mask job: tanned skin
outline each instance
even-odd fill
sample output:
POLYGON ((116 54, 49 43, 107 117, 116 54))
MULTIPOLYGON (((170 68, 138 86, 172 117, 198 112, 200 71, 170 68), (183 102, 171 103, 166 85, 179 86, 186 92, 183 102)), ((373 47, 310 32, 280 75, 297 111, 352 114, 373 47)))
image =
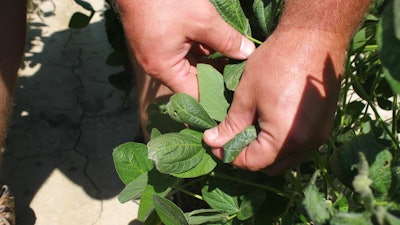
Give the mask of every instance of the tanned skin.
POLYGON ((26 9, 27 5, 26 0, 8 0, 2 1, 2 5, 0 8, 0 28, 1 32, 0 41, 0 144, 2 147, 5 138, 8 119, 10 111, 14 86, 17 76, 17 72, 21 62, 25 45, 26 27, 26 9))
POLYGON ((286 0, 284 11, 277 28, 269 38, 256 50, 243 38, 223 23, 208 0, 187 1, 183 0, 170 1, 166 0, 132 1, 128 0, 116 0, 130 49, 135 57, 142 73, 137 72, 142 120, 144 125, 146 118, 145 111, 147 104, 173 92, 184 92, 196 97, 198 93, 195 67, 197 53, 208 54, 213 50, 222 51, 228 56, 240 59, 248 58, 248 62, 226 119, 216 127, 205 132, 204 141, 213 148, 214 153, 219 159, 223 157, 222 145, 246 127, 257 122, 261 129, 257 139, 250 144, 232 163, 237 166, 249 170, 262 170, 271 175, 277 174, 292 167, 303 160, 313 150, 326 141, 330 133, 337 100, 346 52, 351 39, 361 22, 370 4, 370 0, 326 0, 322 1, 306 0, 286 0))

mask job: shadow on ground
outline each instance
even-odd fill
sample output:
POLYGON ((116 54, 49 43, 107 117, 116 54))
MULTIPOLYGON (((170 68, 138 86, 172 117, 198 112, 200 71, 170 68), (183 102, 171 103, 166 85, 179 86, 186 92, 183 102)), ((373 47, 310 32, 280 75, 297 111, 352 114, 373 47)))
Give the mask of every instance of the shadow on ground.
MULTIPOLYGON (((28 35, 28 40, 44 43, 42 52, 31 52, 25 60, 29 65, 24 65, 38 71, 33 75, 20 77, 16 86, 14 111, 11 120, 4 158, 2 180, 14 190, 16 201, 17 224, 31 225, 35 223, 35 211, 29 207, 35 195, 54 170, 59 170, 74 183, 79 186, 92 198, 100 201, 114 197, 122 190, 123 186, 115 171, 112 159, 112 151, 117 145, 133 140, 139 131, 135 102, 131 101, 130 107, 122 107, 124 94, 110 86, 108 76, 122 69, 105 66, 105 58, 111 50, 105 38, 104 24, 99 22, 81 30, 66 30, 55 33, 49 37, 42 37, 41 29, 42 23, 31 24, 32 28, 28 35)), ((54 202, 50 207, 57 207, 58 202, 54 202)), ((26 50, 32 50, 32 46, 28 46, 26 50)), ((130 224, 138 224, 135 220, 130 224)), ((48 193, 50 199, 53 193, 48 193)), ((65 199, 73 197, 66 195, 65 199)), ((135 95, 130 97, 135 100, 135 95)))

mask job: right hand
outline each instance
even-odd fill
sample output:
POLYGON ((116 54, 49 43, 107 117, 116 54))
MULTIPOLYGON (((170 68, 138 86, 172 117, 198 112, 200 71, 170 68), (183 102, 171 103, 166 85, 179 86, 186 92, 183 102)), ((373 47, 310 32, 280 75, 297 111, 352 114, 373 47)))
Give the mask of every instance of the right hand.
POLYGON ((255 49, 254 44, 235 30, 223 20, 209 0, 198 0, 194 1, 180 0, 149 0, 143 1, 121 0, 116 0, 120 13, 121 19, 129 46, 135 55, 136 59, 146 73, 162 82, 174 92, 181 92, 189 94, 198 99, 198 88, 196 66, 196 56, 209 54, 213 51, 217 51, 229 57, 237 59, 246 59, 255 49))

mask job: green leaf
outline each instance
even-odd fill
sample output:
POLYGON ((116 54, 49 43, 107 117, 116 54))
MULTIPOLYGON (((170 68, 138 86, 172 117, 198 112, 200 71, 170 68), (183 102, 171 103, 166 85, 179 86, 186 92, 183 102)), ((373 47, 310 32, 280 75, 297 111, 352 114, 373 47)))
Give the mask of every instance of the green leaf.
POLYGON ((255 190, 253 191, 245 194, 243 199, 240 204, 239 211, 237 214, 237 218, 240 220, 246 220, 255 215, 257 211, 262 205, 266 198, 265 192, 263 191, 257 191, 255 190))
POLYGON ((189 170, 185 172, 181 173, 174 173, 170 175, 172 175, 179 178, 194 178, 202 176, 208 174, 213 171, 217 164, 209 154, 204 154, 203 158, 202 159, 196 166, 189 170))
POLYGON ((394 20, 398 20, 398 16, 400 9, 400 0, 390 1, 385 10, 378 24, 377 35, 377 39, 378 49, 380 57, 383 67, 386 78, 392 88, 396 93, 400 93, 400 62, 400 38, 396 38, 396 31, 400 30, 399 26, 400 22, 396 21, 396 24, 394 20), (395 16, 395 11, 396 13, 396 19, 395 16))
POLYGON ((173 190, 171 189, 181 180, 171 176, 159 173, 155 170, 153 170, 148 173, 148 183, 143 192, 141 198, 138 213, 138 220, 143 222, 147 219, 154 209, 153 195, 155 194, 159 196, 164 197, 173 190))
POLYGON ((177 121, 182 123, 186 123, 192 126, 203 129, 208 129, 216 126, 215 121, 210 118, 210 117, 198 101, 191 96, 186 94, 181 93, 177 93, 171 96, 170 100, 167 105, 167 111, 171 118, 177 121))
POLYGON ((202 141, 203 137, 203 133, 198 131, 186 128, 186 129, 181 130, 179 133, 187 135, 189 135, 195 138, 200 142, 202 141))
POLYGON ((122 191, 118 197, 118 199, 121 203, 125 203, 131 200, 135 200, 140 198, 144 190, 147 185, 148 181, 148 175, 149 174, 146 173, 142 174, 126 186, 122 191))
POLYGON ((146 112, 148 116, 148 120, 146 125, 146 129, 149 133, 150 132, 154 129, 158 129, 160 133, 165 133, 176 132, 181 130, 185 128, 185 125, 174 120, 169 116, 166 110, 166 104, 150 104, 147 109, 146 112))
POLYGON ((235 91, 238 85, 246 64, 246 61, 242 61, 242 62, 234 64, 229 64, 224 67, 223 75, 224 79, 227 89, 232 90, 230 91, 235 91))
POLYGON ((190 135, 179 133, 167 133, 169 134, 164 134, 153 139, 148 143, 148 157, 154 161, 158 171, 162 173, 171 174, 183 173, 193 168, 200 163, 206 153, 201 142, 197 138, 190 135))
POLYGON ((230 140, 225 144, 223 145, 224 153, 224 157, 223 162, 225 163, 229 163, 233 161, 245 147, 257 138, 257 132, 255 127, 254 126, 250 126, 246 128, 241 132, 234 136, 234 138, 230 140))
POLYGON ((75 12, 72 16, 69 22, 69 28, 74 29, 80 29, 86 27, 90 23, 91 17, 87 16, 86 15, 79 12, 75 12))
POLYGON ((213 209, 222 210, 229 214, 236 214, 239 210, 236 191, 233 184, 231 182, 227 182, 219 181, 215 179, 208 179, 206 183, 201 190, 202 195, 204 199, 213 209))
POLYGON ((264 36, 267 37, 271 34, 272 30, 273 22, 275 18, 275 14, 277 6, 276 5, 276 0, 254 0, 253 7, 254 14, 257 20, 258 24, 262 31, 264 36))
POLYGON ((222 121, 226 116, 229 105, 225 98, 224 93, 225 88, 222 74, 218 72, 215 68, 210 65, 206 64, 198 64, 197 67, 198 78, 200 93, 200 103, 211 118, 218 121, 222 121))
POLYGON ((333 173, 348 187, 352 188, 352 183, 354 178, 357 174, 356 166, 358 163, 360 151, 366 156, 367 161, 370 166, 369 172, 369 176, 373 182, 371 188, 379 194, 386 195, 391 185, 391 171, 390 167, 392 158, 388 148, 376 142, 374 136, 370 135, 360 135, 350 142, 343 145, 343 146, 333 153, 330 163, 333 173))
POLYGON ((323 194, 319 192, 319 191, 315 184, 315 181, 317 173, 315 173, 311 181, 304 191, 304 195, 303 204, 305 207, 311 219, 318 224, 323 224, 330 219, 332 214, 333 214, 331 205, 327 203, 326 199, 323 198, 323 194))
POLYGON ((211 0, 216 9, 223 19, 229 24, 242 34, 249 37, 251 36, 251 30, 249 22, 240 4, 240 0, 211 0))
POLYGON ((394 22, 394 26, 396 38, 400 40, 400 0, 393 0, 394 3, 393 4, 394 22))
POLYGON ((134 180, 140 175, 149 171, 153 168, 154 165, 152 161, 148 159, 147 149, 146 145, 139 143, 129 142, 119 146, 114 149, 113 154, 113 158, 116 170, 119 176, 123 183, 128 184, 134 180))
POLYGON ((160 131, 156 128, 153 128, 151 131, 150 135, 150 139, 153 139, 157 137, 162 135, 160 131))
POLYGON ((331 225, 373 225, 372 221, 371 223, 370 215, 367 213, 338 213, 331 219, 330 224, 331 225))
POLYGON ((189 224, 182 210, 172 202, 169 200, 165 198, 161 197, 157 195, 153 195, 153 200, 156 211, 160 218, 163 222, 166 225, 189 225, 189 224))
POLYGON ((229 219, 229 215, 227 215, 224 211, 213 209, 200 209, 187 213, 186 212, 186 216, 190 225, 197 225, 204 224, 215 223, 219 222, 223 224, 229 219))
POLYGON ((371 187, 374 191, 375 192, 379 192, 375 194, 387 195, 389 191, 391 186, 392 178, 391 167, 392 155, 389 150, 384 150, 386 151, 379 152, 376 156, 374 163, 370 166, 369 173, 369 177, 373 182, 371 186, 371 187))
POLYGON ((398 159, 392 161, 392 169, 391 167, 392 175, 392 185, 390 193, 391 193, 392 199, 397 200, 395 201, 400 202, 400 160, 398 159))

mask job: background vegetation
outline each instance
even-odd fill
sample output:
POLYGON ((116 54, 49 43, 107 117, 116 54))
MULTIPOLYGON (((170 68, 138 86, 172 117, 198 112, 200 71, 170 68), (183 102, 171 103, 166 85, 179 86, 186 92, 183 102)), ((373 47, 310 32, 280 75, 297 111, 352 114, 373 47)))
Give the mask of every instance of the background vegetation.
MULTIPOLYGON (((400 88, 400 0, 376 0, 364 24, 352 41, 347 60, 335 120, 335 125, 328 142, 314 151, 311 157, 295 169, 277 177, 269 177, 264 174, 245 171, 232 167, 229 163, 256 135, 256 129, 251 126, 224 146, 226 158, 221 162, 213 157, 208 146, 202 142, 202 132, 215 125, 224 118, 245 63, 231 60, 225 68, 222 75, 212 67, 204 64, 197 65, 200 88, 200 103, 185 94, 174 94, 167 103, 161 103, 151 106, 148 111, 150 118, 148 129, 151 133, 151 141, 146 144, 130 142, 117 146, 113 153, 116 170, 126 187, 119 196, 121 203, 140 198, 138 218, 146 224, 264 224, 400 224, 400 169, 398 133, 400 129, 398 102, 400 88), (189 124, 188 129, 183 124, 189 124)), ((212 0, 221 16, 240 32, 259 44, 274 30, 282 8, 283 0, 255 0, 249 1, 229 0, 212 0)), ((115 13, 111 10, 106 12, 106 30, 114 50, 106 62, 113 65, 125 65, 126 70, 110 76, 111 83, 129 95, 132 86, 131 81, 132 77, 121 28, 115 13)), ((77 0, 84 8, 88 6, 77 0)), ((211 57, 222 57, 216 54, 211 57)))

